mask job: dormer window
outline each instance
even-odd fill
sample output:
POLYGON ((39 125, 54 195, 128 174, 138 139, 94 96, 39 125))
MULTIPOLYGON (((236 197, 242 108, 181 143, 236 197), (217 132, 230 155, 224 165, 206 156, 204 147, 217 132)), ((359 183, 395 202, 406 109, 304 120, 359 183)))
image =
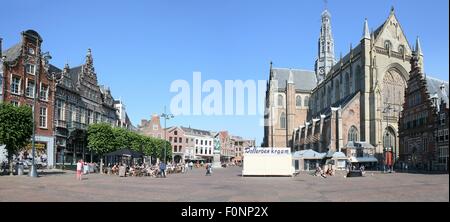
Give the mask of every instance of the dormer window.
POLYGON ((36 67, 35 65, 31 64, 26 64, 26 73, 33 75, 35 75, 36 67))

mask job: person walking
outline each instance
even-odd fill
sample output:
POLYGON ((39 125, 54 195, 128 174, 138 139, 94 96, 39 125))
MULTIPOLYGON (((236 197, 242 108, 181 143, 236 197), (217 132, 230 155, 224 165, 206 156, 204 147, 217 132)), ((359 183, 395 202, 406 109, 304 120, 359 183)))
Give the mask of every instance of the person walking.
POLYGON ((160 162, 159 168, 160 168, 161 177, 164 177, 165 179, 166 175, 166 171, 165 173, 166 168, 166 164, 164 162, 160 162))
POLYGON ((206 164, 206 172, 205 176, 210 176, 211 174, 211 168, 210 164, 206 164))
POLYGON ((184 173, 187 173, 187 171, 189 167, 188 161, 187 163, 186 161, 184 168, 184 173))
POLYGON ((189 162, 189 167, 191 171, 193 168, 193 162, 189 162))
POLYGON ((77 180, 80 180, 81 182, 82 178, 82 174, 83 164, 83 160, 81 159, 77 162, 76 167, 77 165, 76 172, 76 176, 77 180))

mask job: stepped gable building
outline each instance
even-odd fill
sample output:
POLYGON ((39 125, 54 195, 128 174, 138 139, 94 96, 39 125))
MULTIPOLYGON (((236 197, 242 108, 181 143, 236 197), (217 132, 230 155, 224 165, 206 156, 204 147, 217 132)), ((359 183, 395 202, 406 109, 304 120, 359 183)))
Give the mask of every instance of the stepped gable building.
MULTIPOLYGON (((35 135, 37 156, 48 160, 49 166, 53 166, 54 156, 53 116, 54 88, 55 84, 53 72, 53 67, 48 63, 51 58, 50 53, 42 51, 42 44, 43 40, 39 34, 33 30, 28 30, 21 33, 21 41, 2 53, 2 44, 0 39, 0 97, 1 101, 13 104, 17 106, 22 105, 26 105, 32 107, 34 111, 35 127, 35 135)), ((26 153, 31 154, 31 144, 26 147, 26 153)))
MULTIPOLYGON (((349 45, 349 52, 334 62, 334 43, 331 31, 331 16, 327 9, 322 14, 321 30, 318 42, 319 50, 314 72, 289 69, 273 68, 271 62, 269 78, 266 94, 266 105, 264 137, 263 146, 282 147, 290 147, 294 150, 312 149, 317 151, 334 153, 343 149, 354 148, 352 144, 366 144, 368 149, 373 149, 379 164, 384 162, 385 148, 390 148, 395 160, 399 157, 398 123, 404 100, 405 89, 409 78, 411 56, 413 51, 392 8, 386 21, 370 33, 369 28, 369 23, 367 19, 363 22, 360 42, 355 46, 349 45), (307 103, 301 100, 296 98, 308 98, 307 103)), ((418 62, 423 69, 423 55, 420 53, 418 62)))
POLYGON ((404 169, 407 165, 409 169, 432 170, 448 170, 448 97, 447 93, 449 86, 448 82, 439 81, 435 79, 431 79, 426 77, 422 70, 420 58, 421 52, 420 45, 418 41, 414 55, 411 59, 411 70, 405 94, 405 100, 400 121, 399 138, 400 136, 400 160, 404 169))
POLYGON ((160 116, 156 114, 153 114, 150 120, 148 120, 142 119, 140 125, 138 125, 138 132, 144 135, 156 138, 160 138, 160 139, 164 138, 164 130, 161 126, 160 120, 160 116))
MULTIPOLYGON (((91 160, 93 156, 87 149, 86 132, 88 124, 105 122, 115 126, 119 119, 117 115, 113 97, 109 88, 98 84, 97 77, 94 67, 92 54, 90 48, 88 50, 84 64, 71 68, 67 63, 63 69, 56 73, 56 79, 55 122, 56 150, 56 157, 57 163, 75 163, 77 159, 82 158, 86 160, 85 154, 90 154, 91 160)), ((60 69, 54 67, 55 71, 60 69)))

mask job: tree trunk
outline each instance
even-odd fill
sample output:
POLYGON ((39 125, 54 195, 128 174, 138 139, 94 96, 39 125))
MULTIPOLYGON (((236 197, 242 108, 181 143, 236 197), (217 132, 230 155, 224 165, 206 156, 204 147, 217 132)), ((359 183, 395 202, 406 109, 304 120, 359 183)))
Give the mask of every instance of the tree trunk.
POLYGON ((101 155, 100 160, 100 171, 102 175, 103 173, 103 158, 101 155))
POLYGON ((12 155, 10 155, 8 154, 9 167, 10 175, 11 176, 13 176, 13 166, 12 155))
POLYGON ((90 155, 90 161, 92 164, 93 160, 93 154, 91 150, 90 155))
POLYGON ((73 156, 72 165, 75 165, 77 163, 76 154, 76 148, 74 143, 73 145, 73 156))
POLYGON ((86 161, 85 154, 85 147, 83 144, 82 153, 82 157, 83 161, 86 161))

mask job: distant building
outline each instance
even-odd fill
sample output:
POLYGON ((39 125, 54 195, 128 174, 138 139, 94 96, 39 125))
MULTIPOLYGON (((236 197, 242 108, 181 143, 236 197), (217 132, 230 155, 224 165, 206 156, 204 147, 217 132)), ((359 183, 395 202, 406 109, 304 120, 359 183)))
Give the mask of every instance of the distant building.
POLYGON ((133 126, 129 117, 126 111, 126 107, 122 100, 114 100, 114 108, 115 106, 117 117, 118 115, 117 124, 115 124, 119 127, 127 129, 132 131, 136 131, 137 129, 133 126))
POLYGON ((142 118, 141 123, 137 128, 138 132, 144 135, 156 138, 164 138, 164 130, 161 126, 160 120, 160 116, 156 114, 153 114, 150 120, 150 121, 143 119, 142 118))
POLYGON ((242 162, 243 158, 244 149, 248 147, 255 147, 255 140, 253 140, 243 139, 242 137, 238 136, 232 136, 231 139, 235 152, 235 156, 233 160, 234 162, 238 163, 242 162))

